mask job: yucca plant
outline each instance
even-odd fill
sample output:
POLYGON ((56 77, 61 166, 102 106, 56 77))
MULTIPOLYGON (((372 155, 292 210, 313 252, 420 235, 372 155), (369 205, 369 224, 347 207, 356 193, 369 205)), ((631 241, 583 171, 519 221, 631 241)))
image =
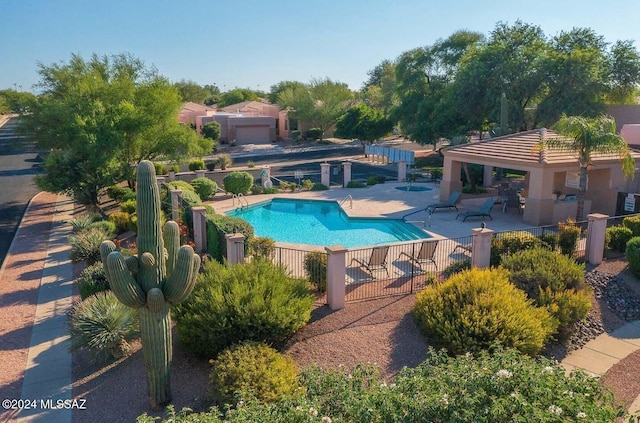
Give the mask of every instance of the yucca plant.
POLYGON ((93 227, 70 236, 69 239, 69 243, 71 247, 70 257, 71 261, 75 263, 85 261, 89 266, 101 260, 100 252, 100 246, 103 241, 110 239, 110 235, 101 227, 93 227))
POLYGON ((86 349, 95 359, 107 360, 111 358, 117 359, 128 354, 130 350, 129 340, 136 337, 139 332, 139 324, 137 311, 120 303, 112 291, 107 291, 97 294, 77 304, 72 311, 70 335, 72 350, 86 349))
POLYGON ((83 300, 97 293, 105 291, 110 289, 108 281, 102 263, 97 263, 83 269, 77 281, 78 290, 82 300, 83 300))
POLYGON ((69 221, 70 226, 71 225, 73 233, 78 233, 88 229, 91 225, 93 223, 97 220, 98 216, 96 213, 90 212, 86 212, 69 221))

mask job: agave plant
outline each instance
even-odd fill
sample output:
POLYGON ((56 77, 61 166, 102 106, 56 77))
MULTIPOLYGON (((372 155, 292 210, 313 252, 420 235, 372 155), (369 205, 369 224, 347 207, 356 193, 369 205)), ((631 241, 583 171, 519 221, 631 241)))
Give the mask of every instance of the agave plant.
POLYGON ((86 212, 69 221, 70 226, 71 225, 73 233, 78 233, 88 229, 94 221, 98 218, 98 214, 91 212, 86 212))
POLYGON ((69 237, 69 243, 71 247, 70 257, 71 261, 75 263, 85 261, 89 266, 101 260, 100 252, 100 246, 102 242, 110 238, 110 234, 104 229, 100 227, 94 227, 74 234, 69 237))
POLYGON ((130 350, 129 340, 139 335, 139 323, 137 311, 122 304, 111 291, 105 291, 97 294, 75 305, 72 311, 70 335, 72 350, 85 349, 96 359, 106 360, 110 358, 118 359, 128 354, 130 350))

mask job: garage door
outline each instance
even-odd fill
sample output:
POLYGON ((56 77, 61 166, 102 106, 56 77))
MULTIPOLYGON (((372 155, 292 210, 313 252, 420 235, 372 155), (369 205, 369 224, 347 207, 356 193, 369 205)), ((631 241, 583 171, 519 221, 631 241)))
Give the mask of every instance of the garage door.
POLYGON ((246 144, 269 143, 269 126, 247 126, 245 127, 236 127, 236 144, 246 144))

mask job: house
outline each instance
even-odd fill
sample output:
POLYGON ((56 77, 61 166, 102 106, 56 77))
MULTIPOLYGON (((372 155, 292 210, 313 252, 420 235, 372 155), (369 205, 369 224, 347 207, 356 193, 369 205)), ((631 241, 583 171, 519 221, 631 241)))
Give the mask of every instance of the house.
POLYGON ((209 116, 214 114, 216 110, 216 105, 208 106, 192 102, 187 102, 183 104, 181 109, 178 115, 178 121, 184 125, 195 123, 198 116, 209 116))
MULTIPOLYGON (((525 206, 523 212, 523 221, 532 225, 540 225, 555 224, 569 217, 575 218, 577 203, 574 199, 578 192, 578 177, 580 168, 575 153, 535 148, 543 137, 562 138, 559 134, 543 128, 446 148, 442 150, 444 157, 443 177, 441 182, 440 197, 441 201, 447 199, 452 191, 462 191, 461 173, 462 163, 474 163, 484 165, 484 183, 487 187, 492 184, 493 167, 525 171, 525 206)), ((621 197, 623 204, 626 193, 640 193, 640 177, 637 166, 635 179, 625 179, 619 157, 610 153, 592 156, 592 164, 588 174, 588 184, 585 198, 584 215, 595 212, 610 215, 619 214, 621 197)), ((640 163, 640 152, 630 151, 637 164, 640 163)))

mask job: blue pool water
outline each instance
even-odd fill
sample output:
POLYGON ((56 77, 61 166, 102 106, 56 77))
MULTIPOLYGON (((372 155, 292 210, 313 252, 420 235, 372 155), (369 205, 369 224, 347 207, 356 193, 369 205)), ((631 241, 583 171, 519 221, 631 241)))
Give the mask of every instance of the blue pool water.
POLYGON ((279 242, 325 246, 341 245, 347 248, 426 238, 430 236, 412 225, 397 219, 369 218, 349 218, 335 201, 276 199, 267 202, 257 204, 245 209, 228 212, 227 215, 239 217, 249 222, 254 228, 256 236, 269 237, 279 242))

